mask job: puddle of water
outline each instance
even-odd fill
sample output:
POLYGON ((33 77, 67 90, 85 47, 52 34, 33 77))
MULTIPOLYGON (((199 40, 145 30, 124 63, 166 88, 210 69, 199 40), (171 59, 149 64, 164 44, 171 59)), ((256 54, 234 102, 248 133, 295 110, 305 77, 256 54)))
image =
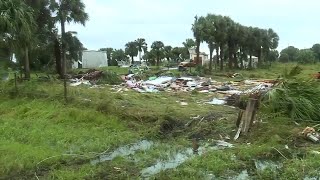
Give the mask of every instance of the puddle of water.
MULTIPOLYGON (((184 162, 193 156, 196 156, 193 154, 193 150, 190 148, 186 150, 186 151, 178 153, 172 158, 167 161, 159 161, 154 165, 144 169, 140 172, 142 177, 148 177, 156 174, 162 171, 163 170, 176 168, 177 167, 184 162)), ((200 153, 200 148, 199 150, 199 155, 200 153)))
POLYGON ((235 180, 248 180, 249 179, 249 175, 247 170, 243 170, 240 174, 230 179, 235 180))
MULTIPOLYGON (((154 175, 159 173, 162 171, 169 169, 173 169, 177 167, 183 163, 187 160, 196 156, 192 148, 189 148, 185 150, 176 154, 168 160, 166 161, 159 161, 159 159, 155 165, 154 165, 141 170, 141 177, 146 178, 147 178, 154 175)), ((201 155, 205 152, 222 149, 228 148, 232 148, 233 146, 232 144, 222 141, 217 141, 215 146, 210 146, 200 147, 199 146, 197 155, 201 155)))
POLYGON ((134 154, 135 152, 139 150, 144 151, 150 149, 153 144, 155 144, 151 141, 143 140, 133 144, 120 147, 114 151, 110 153, 101 155, 96 159, 91 161, 91 164, 95 165, 101 162, 108 161, 112 160, 117 157, 122 157, 134 154))
POLYGON ((256 160, 254 161, 256 169, 262 171, 268 168, 273 169, 271 170, 276 170, 282 167, 282 163, 281 165, 280 163, 269 160, 256 160))
MULTIPOLYGON (((212 173, 208 174, 206 174, 204 179, 207 180, 225 179, 230 180, 246 180, 250 179, 250 177, 247 170, 245 170, 241 171, 238 175, 232 176, 227 176, 217 177, 213 174, 212 173)), ((232 174, 234 173, 232 172, 231 172, 232 174)))
POLYGON ((320 178, 312 177, 306 177, 302 180, 318 180, 320 178))

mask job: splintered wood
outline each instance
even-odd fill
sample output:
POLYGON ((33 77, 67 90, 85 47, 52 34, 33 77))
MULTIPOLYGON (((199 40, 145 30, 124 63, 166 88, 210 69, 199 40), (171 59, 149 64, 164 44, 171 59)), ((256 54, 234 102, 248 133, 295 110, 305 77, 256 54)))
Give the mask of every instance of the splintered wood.
POLYGON ((242 132, 245 136, 247 134, 252 124, 256 117, 256 114, 258 106, 258 100, 256 99, 251 99, 253 98, 249 99, 245 112, 244 110, 240 110, 238 116, 238 118, 236 124, 238 128, 238 130, 234 138, 234 140, 237 140, 242 132))

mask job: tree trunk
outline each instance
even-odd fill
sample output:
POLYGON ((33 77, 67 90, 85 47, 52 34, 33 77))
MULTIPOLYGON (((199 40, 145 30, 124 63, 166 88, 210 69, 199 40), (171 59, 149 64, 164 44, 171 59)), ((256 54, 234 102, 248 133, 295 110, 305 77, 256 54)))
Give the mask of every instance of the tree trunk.
POLYGON ((232 57, 233 53, 232 52, 232 48, 229 48, 228 56, 229 62, 228 60, 228 65, 229 69, 232 69, 233 58, 232 57))
POLYGON ((209 71, 211 75, 212 72, 213 58, 212 57, 214 49, 212 45, 209 50, 210 51, 209 56, 210 56, 209 67, 209 71))
POLYGON ((220 61, 220 70, 222 71, 223 70, 224 60, 223 61, 224 56, 224 52, 223 45, 220 45, 220 58, 221 56, 220 61))
MULTIPOLYGON (((65 36, 65 22, 63 18, 61 20, 61 24, 62 40, 62 44, 61 42, 62 50, 62 58, 61 62, 62 66, 62 72, 63 76, 64 76, 65 76, 67 71, 66 60, 66 51, 65 36)), ((63 77, 61 77, 63 78, 65 77, 63 77)))
POLYGON ((261 54, 261 47, 258 54, 258 67, 261 67, 262 63, 261 54))
POLYGON ((241 46, 240 49, 240 68, 243 69, 244 68, 243 61, 243 54, 241 46))
POLYGON ((200 54, 200 41, 195 42, 197 43, 196 48, 196 54, 197 54, 196 58, 196 62, 194 63, 198 63, 200 54))
POLYGON ((140 66, 142 62, 141 61, 141 51, 139 51, 139 56, 140 66))
POLYGON ((262 67, 260 66, 263 64, 262 55, 262 48, 260 47, 258 55, 258 67, 262 67))
POLYGON ((237 69, 239 69, 239 66, 237 58, 237 54, 235 51, 233 58, 233 63, 234 61, 233 65, 234 63, 234 68, 237 69))
POLYGON ((160 63, 160 59, 158 55, 157 58, 156 66, 159 67, 160 63))
POLYGON ((216 47, 216 57, 215 70, 217 70, 217 66, 219 65, 219 47, 216 47))
POLYGON ((61 77, 63 76, 62 72, 61 68, 62 70, 61 59, 61 52, 60 43, 56 37, 55 36, 54 45, 54 51, 56 62, 56 70, 57 72, 60 76, 61 77))
POLYGON ((134 63, 134 56, 131 56, 131 65, 135 64, 134 63))
POLYGON ((249 66, 249 67, 247 68, 252 69, 252 54, 250 53, 249 66))
POLYGON ((29 80, 30 78, 30 69, 29 56, 29 52, 28 47, 25 47, 25 60, 24 64, 25 74, 25 79, 29 80))

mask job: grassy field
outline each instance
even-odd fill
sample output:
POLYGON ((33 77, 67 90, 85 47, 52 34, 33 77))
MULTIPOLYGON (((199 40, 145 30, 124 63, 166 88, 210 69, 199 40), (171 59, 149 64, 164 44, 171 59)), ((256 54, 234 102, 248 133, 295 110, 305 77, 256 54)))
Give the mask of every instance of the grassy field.
MULTIPOLYGON (((100 88, 90 88, 85 86, 73 87, 68 88, 69 99, 68 104, 64 102, 62 81, 53 81, 41 82, 34 79, 28 82, 18 83, 19 95, 12 93, 12 82, 0 85, 0 179, 142 179, 144 170, 160 162, 169 167, 173 165, 171 161, 178 161, 176 168, 150 170, 153 174, 150 178, 165 179, 205 179, 213 176, 219 179, 231 179, 246 171, 251 179, 302 179, 306 177, 320 177, 319 167, 320 163, 319 146, 301 138, 299 134, 306 126, 314 126, 317 122, 302 122, 296 123, 286 117, 279 117, 275 118, 259 113, 259 121, 255 124, 248 136, 242 136, 236 141, 232 140, 236 130, 235 121, 237 117, 238 110, 230 107, 204 104, 218 95, 212 94, 191 93, 183 92, 165 92, 150 94, 141 94, 131 91, 115 92, 110 85, 104 85, 100 88), (101 159, 101 155, 112 152, 121 146, 129 147, 128 154, 96 164, 91 164, 92 160, 101 159), (182 153, 193 147, 191 141, 195 138, 199 139, 200 146, 206 149, 199 155, 187 157, 182 153), (234 144, 232 148, 210 150, 216 140, 224 140, 234 144), (146 141, 152 142, 151 148, 132 148, 134 143, 146 141), (267 162, 271 161, 280 165, 276 167, 271 165, 264 168, 257 168, 257 161, 267 162), (199 116, 206 118, 192 122, 191 117, 199 116), (179 102, 188 102, 187 106, 182 106, 179 102), (180 165, 181 157, 184 161, 180 165)), ((276 64, 270 69, 247 71, 237 71, 247 78, 277 78, 287 68, 293 67, 293 64, 276 64)), ((307 78, 320 70, 320 64, 310 66, 302 66, 304 70, 300 76, 307 78)), ((218 72, 211 78, 230 82, 235 79, 219 76, 222 72, 218 72)), ((112 67, 107 69, 124 75, 128 70, 124 68, 112 67)))

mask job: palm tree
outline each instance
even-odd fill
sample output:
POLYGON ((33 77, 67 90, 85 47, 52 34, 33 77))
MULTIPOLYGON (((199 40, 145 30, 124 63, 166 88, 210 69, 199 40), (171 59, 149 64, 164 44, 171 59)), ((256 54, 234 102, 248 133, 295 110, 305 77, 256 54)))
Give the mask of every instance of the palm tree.
POLYGON ((209 62, 209 69, 210 73, 212 73, 213 57, 212 58, 214 49, 216 49, 215 38, 216 28, 215 30, 214 24, 214 20, 215 22, 216 15, 212 14, 208 14, 205 19, 206 20, 205 23, 204 33, 204 37, 203 37, 205 42, 207 42, 209 50, 210 61, 209 62))
POLYGON ((199 61, 200 49, 200 44, 203 40, 204 34, 203 29, 204 31, 205 22, 205 18, 201 16, 199 19, 197 16, 195 16, 195 20, 193 26, 192 24, 192 28, 193 34, 196 40, 195 42, 196 44, 197 62, 199 61))
POLYGON ((273 30, 273 29, 269 28, 271 29, 265 30, 265 31, 263 35, 264 35, 262 42, 262 47, 264 54, 265 57, 267 57, 269 56, 269 52, 272 50, 276 49, 278 46, 279 41, 279 37, 273 30))
POLYGON ((137 42, 135 41, 131 41, 133 42, 128 42, 125 46, 125 53, 131 57, 131 64, 134 64, 134 57, 138 55, 138 53, 137 42))
POLYGON ((66 34, 65 29, 65 25, 66 21, 68 23, 72 22, 79 23, 85 26, 85 22, 89 19, 88 15, 85 11, 85 4, 80 0, 51 0, 51 10, 55 13, 57 14, 56 20, 60 23, 61 27, 62 41, 61 45, 62 49, 62 74, 59 76, 64 76, 66 73, 67 68, 66 64, 66 45, 65 38, 66 34))
POLYGON ((172 48, 172 46, 164 46, 164 50, 163 48, 164 52, 164 55, 169 63, 170 59, 174 58, 173 57, 172 48))
POLYGON ((141 65, 141 61, 142 55, 141 56, 142 50, 145 54, 147 50, 147 43, 146 43, 144 38, 139 38, 134 42, 136 42, 137 48, 139 52, 139 60, 141 65))
POLYGON ((184 47, 189 49, 190 48, 195 46, 196 45, 194 40, 189 38, 185 40, 186 41, 182 43, 184 47))
POLYGON ((164 50, 164 46, 163 42, 159 41, 156 41, 152 43, 151 47, 157 58, 157 65, 159 68, 160 62, 161 57, 164 55, 163 48, 164 50))
POLYGON ((32 37, 33 32, 36 25, 33 16, 33 10, 29 7, 22 1, 18 0, 9 0, 5 1, 1 1, 0 6, 0 31, 1 35, 9 34, 10 38, 8 38, 8 44, 17 51, 22 50, 24 53, 24 64, 25 78, 28 79, 30 78, 30 71, 29 52, 29 48, 31 43, 32 37))

